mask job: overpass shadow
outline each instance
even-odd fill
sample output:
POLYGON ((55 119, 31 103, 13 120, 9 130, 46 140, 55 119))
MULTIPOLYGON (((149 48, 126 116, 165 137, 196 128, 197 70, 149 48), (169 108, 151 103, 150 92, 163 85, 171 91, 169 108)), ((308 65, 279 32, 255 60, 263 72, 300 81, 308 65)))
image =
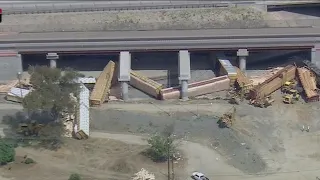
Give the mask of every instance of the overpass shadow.
POLYGON ((298 15, 305 15, 309 16, 320 17, 320 5, 313 5, 313 7, 310 6, 312 5, 305 7, 288 7, 280 8, 273 10, 269 10, 269 12, 285 11, 293 13, 296 13, 298 15))
POLYGON ((176 52, 134 52, 136 53, 132 53, 131 64, 132 70, 137 71, 146 76, 162 84, 166 87, 168 87, 175 86, 179 84, 178 77, 178 53, 176 52))
MULTIPOLYGON (((171 87, 179 85, 178 75, 179 71, 178 62, 178 52, 146 52, 142 53, 136 52, 138 53, 132 53, 132 66, 131 64, 133 70, 138 71, 150 78, 162 84, 166 87, 171 87)), ((205 52, 190 52, 190 58, 191 78, 189 82, 193 82, 208 79, 214 77, 213 67, 211 63, 208 59, 208 53, 204 51, 205 52)))
POLYGON ((191 80, 188 82, 192 83, 193 82, 205 80, 215 77, 214 68, 212 59, 210 59, 209 52, 207 51, 196 51, 190 53, 191 62, 191 80))
MULTIPOLYGON (((62 69, 69 68, 76 69, 74 70, 81 71, 89 71, 87 72, 94 71, 102 71, 103 69, 107 64, 110 60, 117 62, 119 58, 119 55, 115 54, 94 54, 96 55, 90 54, 85 55, 77 54, 61 54, 59 55, 59 59, 57 62, 57 67, 62 69)), ((25 71, 27 70, 29 66, 42 65, 49 65, 49 61, 46 58, 46 54, 44 53, 42 54, 28 54, 22 55, 23 63, 23 70, 25 71)))
POLYGON ((80 71, 102 71, 107 64, 111 60, 115 62, 118 62, 119 58, 119 54, 94 54, 96 55, 90 54, 86 54, 88 55, 60 55, 60 59, 57 63, 57 67, 62 69, 67 68, 71 68, 80 71))
MULTIPOLYGON (((291 64, 295 63, 297 65, 301 65, 303 60, 306 60, 311 59, 311 55, 310 51, 306 50, 307 51, 294 51, 287 53, 283 53, 282 56, 280 52, 278 56, 270 56, 270 58, 264 59, 262 60, 264 61, 254 61, 255 59, 253 58, 247 65, 247 69, 250 70, 264 70, 272 68, 281 67, 291 64)), ((258 53, 267 54, 272 53, 272 51, 262 51, 258 53)), ((259 54, 256 54, 256 57, 259 57, 259 54)))
POLYGON ((30 66, 34 66, 38 65, 43 66, 49 66, 49 62, 50 61, 46 60, 46 55, 44 54, 23 54, 21 55, 22 59, 22 63, 23 71, 27 71, 29 67, 30 66))

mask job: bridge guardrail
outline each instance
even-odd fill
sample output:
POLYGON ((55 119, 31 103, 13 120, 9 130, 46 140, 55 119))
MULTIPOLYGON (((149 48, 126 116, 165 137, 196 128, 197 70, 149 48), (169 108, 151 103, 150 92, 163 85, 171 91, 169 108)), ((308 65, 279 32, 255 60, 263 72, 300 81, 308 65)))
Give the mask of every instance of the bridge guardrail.
POLYGON ((208 1, 185 2, 173 1, 157 3, 152 3, 140 1, 134 1, 128 4, 110 3, 74 3, 70 4, 62 3, 55 3, 42 5, 32 4, 22 5, 18 4, 8 5, 2 5, 4 15, 21 14, 31 14, 48 13, 71 12, 84 12, 105 11, 133 10, 159 9, 168 9, 191 8, 195 8, 224 7, 237 6, 233 3, 216 2, 208 1))
POLYGON ((133 31, 162 30, 186 30, 209 29, 246 29, 269 28, 290 28, 313 27, 320 27, 320 19, 301 19, 299 20, 267 20, 263 21, 259 20, 241 20, 223 24, 208 22, 187 23, 183 21, 179 22, 156 22, 150 23, 130 22, 132 21, 124 22, 116 22, 94 23, 70 23, 66 24, 60 23, 28 24, 0 24, 0 32, 66 32, 70 31, 74 32, 97 31, 133 31))

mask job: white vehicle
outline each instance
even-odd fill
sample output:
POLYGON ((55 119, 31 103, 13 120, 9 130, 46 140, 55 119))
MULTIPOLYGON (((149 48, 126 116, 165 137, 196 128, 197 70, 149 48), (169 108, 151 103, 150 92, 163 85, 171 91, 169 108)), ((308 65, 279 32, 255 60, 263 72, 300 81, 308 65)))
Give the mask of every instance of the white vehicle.
POLYGON ((195 180, 209 180, 203 173, 197 172, 193 172, 191 177, 195 180))

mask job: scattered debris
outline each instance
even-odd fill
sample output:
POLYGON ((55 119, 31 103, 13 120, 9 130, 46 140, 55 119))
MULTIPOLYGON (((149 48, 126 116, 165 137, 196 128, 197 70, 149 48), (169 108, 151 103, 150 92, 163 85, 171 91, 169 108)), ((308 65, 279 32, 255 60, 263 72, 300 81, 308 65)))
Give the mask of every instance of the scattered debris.
POLYGON ((30 90, 26 89, 18 88, 12 87, 14 88, 11 88, 9 92, 8 92, 6 96, 6 100, 10 101, 17 102, 21 103, 23 99, 26 95, 30 93, 30 90))
POLYGON ((8 93, 9 92, 11 88, 15 87, 18 83, 18 80, 15 80, 11 81, 6 84, 1 84, 0 87, 0 93, 8 93))
POLYGON ((78 83, 87 84, 95 84, 96 82, 96 78, 90 77, 80 77, 82 78, 78 78, 78 83))
POLYGON ((234 120, 235 122, 235 117, 236 109, 234 106, 229 112, 225 113, 219 118, 218 122, 217 122, 220 128, 230 128, 233 124, 234 120))
POLYGON ((143 168, 138 172, 137 172, 133 178, 131 179, 134 180, 155 180, 155 178, 154 174, 149 173, 148 171, 143 168))
POLYGON ((267 96, 261 99, 252 99, 254 100, 250 99, 249 102, 249 104, 255 106, 255 107, 266 108, 272 105, 272 104, 275 100, 270 96, 267 96))
POLYGON ((236 83, 235 83, 237 90, 238 88, 240 92, 241 91, 242 94, 248 94, 249 92, 253 87, 253 82, 247 77, 245 75, 238 67, 235 67, 235 68, 237 72, 237 76, 236 83))

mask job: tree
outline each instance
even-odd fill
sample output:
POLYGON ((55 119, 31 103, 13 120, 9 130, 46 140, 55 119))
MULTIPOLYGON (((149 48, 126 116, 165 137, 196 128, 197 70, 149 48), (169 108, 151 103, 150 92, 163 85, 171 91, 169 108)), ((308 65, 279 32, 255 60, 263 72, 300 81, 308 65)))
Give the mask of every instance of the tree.
POLYGON ((81 180, 81 178, 79 174, 75 173, 74 173, 72 174, 71 174, 68 180, 81 180))
POLYGON ((80 90, 79 85, 75 80, 82 75, 77 72, 68 68, 63 74, 60 69, 54 68, 50 68, 46 66, 37 66, 33 67, 31 66, 28 71, 31 76, 30 78, 30 82, 34 90, 29 93, 23 100, 23 107, 29 112, 35 112, 39 111, 43 112, 47 112, 51 114, 54 120, 58 120, 60 113, 67 110, 71 114, 74 110, 75 102, 70 94, 77 96, 80 90))
POLYGON ((150 146, 151 147, 147 150, 147 154, 153 161, 158 162, 162 162, 167 161, 169 157, 173 157, 174 153, 176 152, 176 148, 174 144, 174 139, 172 135, 173 134, 174 126, 172 125, 168 126, 166 126, 165 130, 160 134, 156 134, 151 137, 148 139, 148 143, 150 146))
POLYGON ((0 139, 0 165, 4 165, 10 162, 14 161, 15 157, 15 151, 14 146, 10 143, 6 142, 4 139, 0 139))
POLYGON ((62 141, 62 135, 64 132, 63 122, 59 121, 63 112, 74 113, 76 105, 76 101, 73 97, 77 97, 80 91, 80 86, 76 81, 78 77, 82 76, 81 74, 68 68, 63 73, 60 69, 54 68, 50 68, 46 66, 36 66, 34 67, 30 67, 28 71, 30 75, 30 83, 34 89, 23 99, 22 105, 27 113, 24 118, 17 118, 14 120, 18 123, 11 123, 11 127, 15 130, 20 123, 25 123, 36 122, 36 124, 43 124, 44 126, 40 128, 40 130, 36 137, 23 137, 19 140, 30 145, 29 140, 34 140, 39 141, 39 145, 46 148, 53 149, 59 148, 62 141))

